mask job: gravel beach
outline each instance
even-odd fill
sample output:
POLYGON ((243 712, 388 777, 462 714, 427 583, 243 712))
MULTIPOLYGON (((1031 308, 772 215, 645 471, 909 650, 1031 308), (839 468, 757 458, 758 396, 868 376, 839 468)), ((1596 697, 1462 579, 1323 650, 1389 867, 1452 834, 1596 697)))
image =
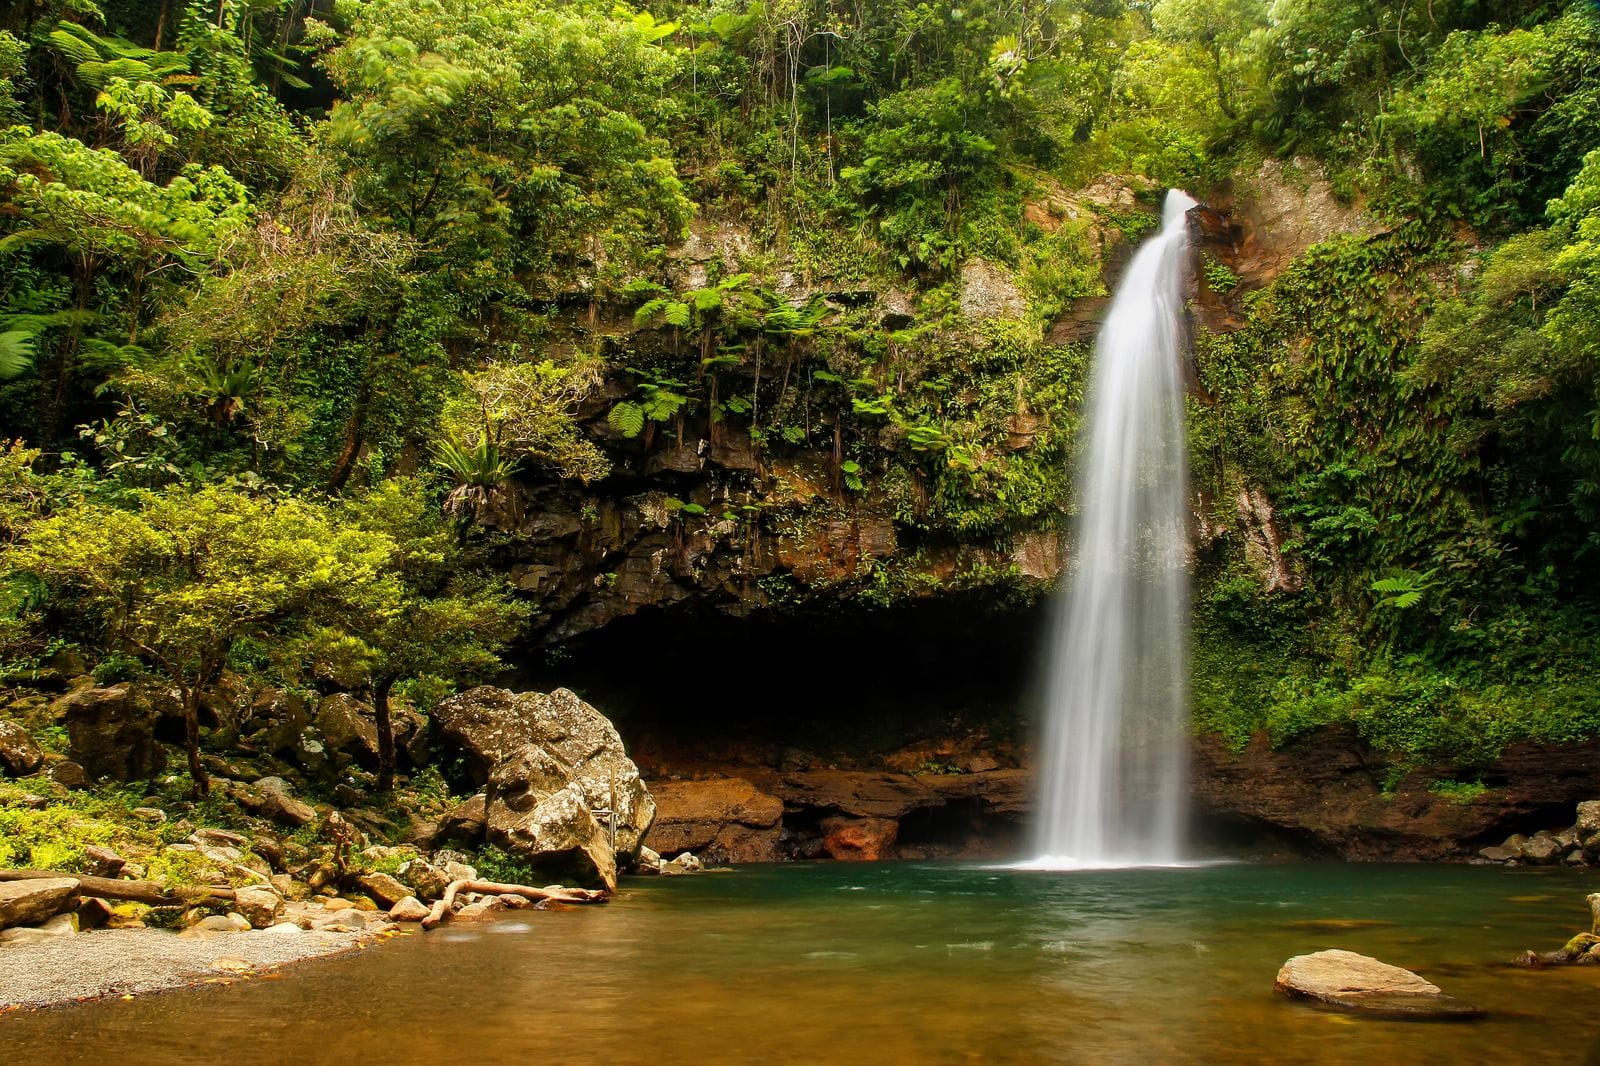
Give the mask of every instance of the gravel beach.
POLYGON ((97 930, 37 943, 0 945, 0 1011, 18 1007, 35 1008, 112 995, 143 993, 182 986, 212 977, 245 974, 299 960, 346 951, 373 937, 371 932, 304 931, 290 926, 269 930, 185 937, 169 931, 152 929, 97 930))

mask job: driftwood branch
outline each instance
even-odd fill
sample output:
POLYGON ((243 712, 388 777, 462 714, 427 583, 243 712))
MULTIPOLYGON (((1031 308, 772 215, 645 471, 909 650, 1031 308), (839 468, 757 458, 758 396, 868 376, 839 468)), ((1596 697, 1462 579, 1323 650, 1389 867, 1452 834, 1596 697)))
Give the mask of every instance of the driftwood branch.
POLYGON ((156 906, 173 906, 212 899, 235 899, 234 889, 222 886, 194 888, 169 889, 156 882, 112 879, 59 871, 31 870, 0 870, 0 882, 45 879, 71 879, 78 882, 78 895, 135 902, 156 906))
POLYGON ((430 929, 440 924, 450 912, 458 892, 471 892, 489 895, 516 895, 535 901, 553 901, 572 904, 603 903, 608 898, 604 891, 551 886, 543 889, 522 885, 463 879, 450 883, 439 900, 434 903, 429 914, 421 923, 423 928, 430 929))

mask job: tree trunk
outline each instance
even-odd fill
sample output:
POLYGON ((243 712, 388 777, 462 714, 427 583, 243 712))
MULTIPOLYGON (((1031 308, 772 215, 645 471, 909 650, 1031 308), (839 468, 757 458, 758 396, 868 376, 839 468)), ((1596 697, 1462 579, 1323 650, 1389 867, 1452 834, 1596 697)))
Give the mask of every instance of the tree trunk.
POLYGON ((67 872, 42 870, 0 870, 0 883, 41 879, 65 878, 79 881, 77 894, 96 898, 125 900, 155 906, 174 906, 205 899, 235 899, 234 890, 223 886, 169 890, 157 882, 112 879, 67 872))
POLYGON ((425 930, 439 925, 450 912, 458 892, 469 892, 496 895, 516 895, 536 901, 550 900, 567 904, 602 903, 608 899, 606 891, 556 886, 537 888, 523 885, 471 880, 458 880, 450 883, 442 896, 432 907, 428 916, 420 923, 425 930))
POLYGON ((193 784, 193 796, 198 799, 208 796, 210 788, 209 778, 201 764, 199 751, 200 729, 198 714, 199 688, 195 686, 185 686, 183 693, 183 713, 185 728, 185 746, 188 765, 193 784))
POLYGON ((377 786, 378 792, 387 793, 392 789, 396 761, 394 736, 390 711, 390 694, 395 678, 386 676, 377 680, 373 687, 373 700, 379 752, 379 769, 377 786))

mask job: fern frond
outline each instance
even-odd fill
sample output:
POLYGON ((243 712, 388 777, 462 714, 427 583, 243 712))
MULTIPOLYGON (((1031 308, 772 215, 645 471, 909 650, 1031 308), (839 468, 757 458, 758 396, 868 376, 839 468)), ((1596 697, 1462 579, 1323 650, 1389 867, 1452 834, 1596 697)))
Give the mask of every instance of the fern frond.
POLYGON ((625 401, 614 405, 606 417, 608 425, 628 438, 636 437, 642 432, 646 419, 643 407, 633 402, 625 401))

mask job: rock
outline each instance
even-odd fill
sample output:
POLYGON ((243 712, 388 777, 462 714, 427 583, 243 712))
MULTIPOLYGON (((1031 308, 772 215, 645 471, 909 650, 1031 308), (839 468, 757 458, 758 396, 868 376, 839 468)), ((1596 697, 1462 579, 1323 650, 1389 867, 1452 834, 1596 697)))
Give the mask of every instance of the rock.
POLYGON ((276 924, 284 909, 284 900, 278 893, 269 888, 261 886, 248 886, 237 889, 235 895, 235 908, 248 922, 252 928, 263 929, 276 924))
POLYGON ((1482 1010, 1445 995, 1441 989, 1410 971, 1349 951, 1333 949, 1289 958, 1277 974, 1274 990, 1291 998, 1306 998, 1338 1008, 1393 1018, 1469 1018, 1482 1016, 1482 1010))
POLYGON ((821 823, 824 847, 833 859, 847 861, 877 861, 890 856, 900 827, 896 821, 883 818, 828 818, 821 823))
POLYGON ((1510 862, 1520 857, 1519 851, 1501 846, 1491 846, 1479 850, 1478 855, 1492 862, 1510 862))
POLYGON ((648 847, 642 847, 636 866, 636 872, 645 875, 658 875, 661 871, 662 860, 660 856, 648 847))
POLYGON ((322 917, 312 919, 310 927, 313 931, 346 932, 360 932, 365 930, 369 923, 368 913, 349 907, 332 911, 322 917))
POLYGON ((51 764, 46 775, 56 784, 64 788, 75 791, 85 790, 91 787, 93 782, 87 770, 77 762, 66 760, 51 764))
POLYGON ((655 783, 652 787, 658 813, 647 839, 659 852, 672 853, 688 850, 703 853, 714 862, 778 862, 783 801, 759 790, 749 780, 730 778, 717 780, 655 783))
POLYGON ((42 878, 0 883, 0 929, 23 925, 35 925, 43 922, 70 907, 80 883, 75 878, 42 878))
POLYGON ((1600 934, 1600 893, 1591 893, 1585 898, 1591 910, 1591 932, 1600 934))
POLYGON ((1242 751, 1234 750, 1218 735, 1196 737, 1189 784, 1196 818, 1202 828, 1247 825, 1259 827, 1264 840, 1284 853, 1358 861, 1436 861, 1473 856, 1483 844, 1562 805, 1570 809, 1574 796, 1600 796, 1600 741, 1545 745, 1522 742, 1506 745, 1486 774, 1496 785, 1466 805, 1428 791, 1439 772, 1431 768, 1403 777, 1387 793, 1376 770, 1387 763, 1348 723, 1320 728, 1277 748, 1264 733, 1252 739, 1242 751))
POLYGON ((413 897, 413 890, 389 874, 383 873, 370 873, 358 878, 358 885, 384 908, 388 910, 404 899, 413 897))
POLYGON ((440 818, 432 835, 435 843, 457 843, 467 845, 475 845, 483 840, 487 824, 487 798, 481 792, 457 805, 440 818))
POLYGON ((108 878, 117 878, 126 865, 126 860, 112 849, 96 845, 86 845, 83 850, 83 872, 93 876, 108 878))
POLYGON ((492 896, 467 905, 455 912, 452 921, 466 921, 483 920, 491 917, 493 913, 505 909, 505 905, 498 896, 492 896))
POLYGON ((1585 839, 1600 832, 1600 800, 1590 800, 1577 803, 1576 816, 1573 830, 1578 839, 1585 839))
POLYGON ((666 876, 672 876, 697 873, 704 871, 704 865, 698 857, 689 852, 683 852, 671 861, 660 863, 659 873, 666 876))
POLYGON ((1550 833, 1540 832, 1528 840, 1521 846, 1520 853, 1525 862, 1542 865, 1557 862, 1565 851, 1560 844, 1550 833))
POLYGON ((403 863, 397 870, 398 877, 405 883, 413 886, 416 895, 425 900, 437 900, 443 895, 451 880, 444 870, 424 860, 414 859, 403 863))
POLYGON ((170 695, 153 688, 124 683, 107 687, 88 687, 71 692, 52 703, 49 714, 66 726, 69 738, 69 757, 92 777, 124 781, 143 780, 155 776, 166 766, 165 752, 155 738, 156 725, 165 714, 176 712, 176 704, 170 695))
POLYGON ((141 806, 132 809, 131 814, 142 821, 154 824, 161 824, 167 822, 167 815, 165 811, 159 808, 141 806))
POLYGON ((271 687, 260 690, 241 718, 240 728, 252 749, 272 755, 292 754, 303 733, 313 722, 305 697, 293 691, 271 687))
POLYGON ((14 777, 22 777, 36 772, 45 760, 43 752, 24 728, 12 722, 0 721, 0 769, 14 777))
POLYGON ((248 797, 241 797, 241 802, 263 816, 287 825, 300 826, 311 824, 316 818, 315 809, 308 804, 294 797, 290 784, 281 777, 271 776, 256 780, 248 797))
POLYGON ((964 263, 961 269, 961 292, 959 304, 962 315, 974 319, 988 319, 997 318, 1020 319, 1026 315, 1027 303, 1010 274, 1003 268, 985 259, 975 257, 964 263))
POLYGON ((29 944, 45 942, 75 935, 79 930, 77 915, 70 913, 58 914, 36 927, 14 927, 0 931, 0 944, 29 944))
MULTIPOLYGON (((572 783, 579 787, 579 798, 589 811, 609 809, 616 811, 616 851, 631 863, 656 815, 656 805, 612 724, 597 710, 563 688, 547 694, 513 692, 484 685, 440 702, 431 718, 443 735, 466 750, 468 770, 479 784, 488 783, 492 771, 496 771, 502 790, 513 778, 498 768, 504 763, 525 757, 524 748, 537 745, 552 758, 525 760, 525 768, 539 775, 516 790, 548 795, 572 783)), ((496 799, 492 789, 487 801, 492 807, 496 799)))
MULTIPOLYGON (((582 789, 576 783, 539 798, 540 793, 532 790, 509 792, 503 790, 516 785, 515 777, 491 785, 497 795, 489 810, 488 839, 509 851, 534 862, 547 874, 585 884, 597 884, 612 892, 616 886, 616 864, 607 833, 584 803, 582 789)), ((524 764, 520 761, 510 764, 510 773, 515 774, 524 764)), ((527 751, 541 750, 531 746, 527 751)))
POLYGON ((217 936, 249 931, 251 927, 250 922, 241 915, 233 913, 222 915, 209 915, 201 917, 186 929, 182 931, 179 935, 187 939, 206 939, 217 936))
POLYGON ((449 881, 466 880, 477 880, 479 876, 476 868, 458 859, 444 857, 450 853, 445 852, 435 853, 434 860, 440 866, 449 881))
POLYGON ((376 769, 378 762, 378 736, 371 708, 347 693, 336 693, 321 700, 317 707, 316 726, 327 749, 345 754, 369 769, 376 769))
POLYGON ((430 914, 430 908, 424 904, 415 896, 407 895, 392 906, 389 911, 389 915, 392 920, 399 922, 420 922, 430 914))
POLYGON ((110 924, 118 916, 112 903, 104 899, 93 897, 84 897, 76 910, 79 930, 93 930, 110 924))

